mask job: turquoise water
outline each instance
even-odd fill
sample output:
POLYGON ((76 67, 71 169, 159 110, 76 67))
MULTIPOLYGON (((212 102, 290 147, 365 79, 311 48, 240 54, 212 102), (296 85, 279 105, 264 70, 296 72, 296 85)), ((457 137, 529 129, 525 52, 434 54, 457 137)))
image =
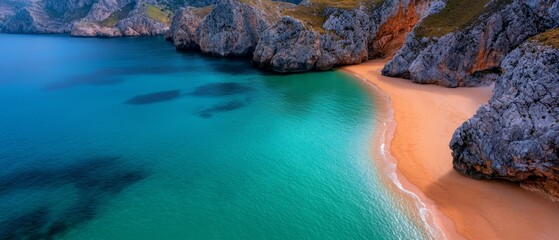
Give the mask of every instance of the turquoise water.
POLYGON ((46 239, 50 238, 65 239, 420 239, 425 237, 423 229, 416 219, 408 216, 400 200, 394 199, 380 182, 369 153, 369 141, 374 128, 374 106, 370 95, 359 83, 342 73, 333 71, 292 75, 272 75, 255 70, 246 59, 226 60, 179 52, 161 38, 83 39, 55 36, 0 35, 0 185, 0 239, 46 239))

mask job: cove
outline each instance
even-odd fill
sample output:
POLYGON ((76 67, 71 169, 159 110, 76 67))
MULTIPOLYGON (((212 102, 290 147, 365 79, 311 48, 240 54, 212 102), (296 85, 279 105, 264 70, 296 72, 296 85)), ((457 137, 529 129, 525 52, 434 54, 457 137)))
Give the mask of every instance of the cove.
POLYGON ((193 53, 178 52, 161 37, 107 39, 85 39, 44 35, 0 35, 0 143, 0 230, 0 239, 26 238, 95 239, 426 239, 423 227, 403 201, 391 195, 381 181, 370 154, 370 139, 375 129, 373 118, 376 108, 370 94, 358 81, 338 71, 285 75, 266 74, 254 69, 248 61, 212 58, 193 53))

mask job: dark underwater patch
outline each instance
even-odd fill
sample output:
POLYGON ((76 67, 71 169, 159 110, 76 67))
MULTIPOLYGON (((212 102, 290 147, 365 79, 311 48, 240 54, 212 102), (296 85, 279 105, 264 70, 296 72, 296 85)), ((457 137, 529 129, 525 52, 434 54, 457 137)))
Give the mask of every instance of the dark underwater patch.
POLYGON ((125 102, 127 104, 136 105, 140 105, 151 104, 160 102, 173 100, 179 98, 181 94, 181 90, 173 90, 169 91, 157 92, 143 95, 139 95, 134 97, 130 99, 125 102))
POLYGON ((206 97, 213 97, 226 96, 246 93, 252 91, 253 89, 244 85, 238 83, 230 82, 226 82, 222 83, 212 83, 204 85, 197 87, 194 91, 189 94, 193 96, 206 97))
POLYGON ((245 100, 232 100, 230 101, 224 102, 216 104, 213 106, 197 112, 195 114, 200 117, 205 118, 209 118, 213 117, 214 114, 219 113, 233 111, 243 107, 247 105, 247 101, 245 100))
POLYGON ((119 158, 109 157, 82 160, 75 164, 63 167, 23 170, 4 176, 0 178, 0 196, 7 195, 15 191, 25 189, 50 189, 71 186, 77 189, 79 194, 73 203, 60 210, 60 206, 53 206, 45 205, 10 216, 0 216, 0 239, 51 239, 94 218, 99 212, 101 207, 119 193, 135 183, 144 179, 148 176, 147 172, 120 163, 119 158))
POLYGON ((95 86, 114 85, 123 82, 120 76, 141 75, 147 74, 154 75, 159 75, 179 72, 188 71, 188 68, 174 67, 121 67, 119 68, 113 68, 101 69, 89 74, 82 74, 70 76, 60 81, 56 82, 50 83, 43 87, 43 90, 58 90, 85 85, 95 86))
POLYGON ((249 62, 250 61, 246 61, 243 59, 237 59, 236 63, 235 60, 227 59, 227 61, 220 59, 220 62, 216 62, 215 64, 211 65, 217 72, 225 73, 235 75, 248 74, 252 74, 257 72, 259 71, 253 67, 249 62))

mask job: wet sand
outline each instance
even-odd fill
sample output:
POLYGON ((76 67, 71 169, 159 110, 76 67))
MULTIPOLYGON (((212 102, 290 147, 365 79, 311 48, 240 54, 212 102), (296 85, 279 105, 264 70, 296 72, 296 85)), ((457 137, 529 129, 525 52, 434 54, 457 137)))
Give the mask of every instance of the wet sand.
MULTIPOLYGON (((412 83, 408 80, 384 77, 380 73, 387 60, 375 60, 363 64, 345 67, 345 70, 376 86, 383 92, 378 95, 386 95, 387 109, 379 109, 388 113, 384 117, 392 121, 387 122, 386 133, 383 138, 386 148, 390 149, 387 158, 397 164, 396 175, 403 188, 414 193, 431 213, 432 218, 447 239, 559 239, 559 204, 551 201, 540 194, 523 189, 516 184, 506 182, 474 180, 461 175, 452 169, 452 159, 449 143, 453 133, 462 123, 475 114, 476 110, 490 99, 492 87, 451 89, 432 85, 421 85, 412 83)), ((379 141, 375 139, 373 148, 378 149, 379 141)))

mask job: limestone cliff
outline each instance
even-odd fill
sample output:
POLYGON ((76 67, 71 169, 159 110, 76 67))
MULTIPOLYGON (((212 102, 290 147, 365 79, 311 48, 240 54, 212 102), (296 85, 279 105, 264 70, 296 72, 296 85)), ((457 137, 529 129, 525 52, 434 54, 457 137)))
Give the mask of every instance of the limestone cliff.
POLYGON ((405 37, 412 28, 420 19, 428 14, 436 4, 430 1, 382 1, 366 2, 352 8, 329 6, 319 10, 311 6, 303 12, 314 13, 327 19, 318 27, 313 27, 315 19, 298 15, 302 20, 291 17, 285 17, 264 32, 256 49, 253 59, 254 63, 260 67, 279 72, 297 72, 313 70, 327 70, 340 65, 358 64, 372 58, 390 56, 401 46, 405 37))
POLYGON ((481 107, 473 118, 464 123, 455 133, 450 144, 453 151, 454 162, 454 168, 464 174, 477 179, 503 179, 520 183, 529 188, 542 191, 554 199, 559 199, 559 63, 559 28, 532 39, 507 55, 502 63, 503 75, 497 79, 493 95, 489 103, 481 107))
POLYGON ((225 56, 234 56, 251 57, 263 31, 269 27, 270 23, 270 16, 274 13, 262 11, 261 5, 251 4, 234 0, 223 0, 211 7, 201 8, 186 8, 180 11, 173 20, 172 29, 167 36, 167 40, 172 40, 178 49, 199 49, 205 54, 224 57, 225 56))
POLYGON ((179 49, 199 49, 204 53, 220 56, 249 56, 257 66, 279 72, 300 72, 314 70, 326 70, 338 65, 344 65, 360 63, 373 57, 391 56, 403 43, 405 37, 417 22, 441 5, 436 1, 416 0, 382 1, 372 0, 343 2, 345 3, 303 1, 298 5, 266 1, 247 1, 227 0, 222 1, 209 11, 197 8, 188 8, 180 11, 174 19, 167 39, 172 40, 179 49), (245 46, 239 50, 231 51, 239 45, 245 46))
MULTIPOLYGON (((36 0, 26 5, 22 4, 4 11, 3 22, 0 26, 1 32, 20 33, 69 33, 75 36, 111 37, 153 35, 161 35, 168 31, 173 12, 184 5, 204 6, 214 3, 214 0, 190 0, 183 2, 160 0, 36 0)), ((0 11, 3 6, 0 2, 0 11)), ((5 1, 17 1, 15 0, 1 0, 5 1)))
POLYGON ((475 86, 490 84, 500 75, 499 65, 506 54, 532 36, 559 25, 559 2, 555 0, 478 0, 470 1, 448 0, 447 6, 438 13, 425 18, 413 32, 408 37, 403 47, 389 63, 383 68, 383 74, 389 76, 408 78, 415 82, 436 84, 448 87, 475 86))

